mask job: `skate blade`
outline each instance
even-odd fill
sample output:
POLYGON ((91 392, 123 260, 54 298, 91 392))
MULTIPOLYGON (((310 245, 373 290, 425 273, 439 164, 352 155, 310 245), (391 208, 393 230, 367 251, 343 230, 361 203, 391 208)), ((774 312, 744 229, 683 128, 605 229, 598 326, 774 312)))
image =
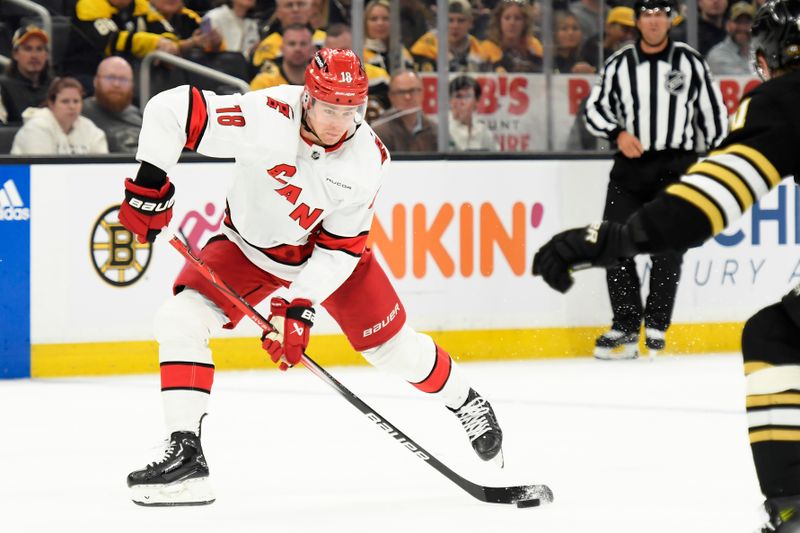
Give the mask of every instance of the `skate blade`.
POLYGON ((634 344, 626 344, 616 348, 595 347, 594 354, 594 358, 602 360, 624 360, 635 359, 639 356, 638 349, 638 345, 634 344))
POLYGON ((137 504, 143 506, 176 506, 207 505, 212 503, 216 500, 207 476, 167 484, 147 485, 137 485, 130 488, 131 499, 137 504))

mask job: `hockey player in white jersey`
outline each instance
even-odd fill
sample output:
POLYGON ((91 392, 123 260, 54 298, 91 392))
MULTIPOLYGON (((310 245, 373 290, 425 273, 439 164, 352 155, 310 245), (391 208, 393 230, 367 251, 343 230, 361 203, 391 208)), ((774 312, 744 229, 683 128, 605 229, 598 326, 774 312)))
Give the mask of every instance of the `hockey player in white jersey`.
MULTIPOLYGON (((409 382, 422 391, 436 397, 458 416, 478 457, 502 464, 502 433, 490 404, 471 388, 450 356, 429 337, 406 326, 406 311, 366 242, 373 217, 373 206, 391 157, 380 140, 363 120, 367 100, 368 82, 359 58, 349 50, 323 49, 314 56, 306 71, 304 86, 281 86, 239 95, 218 95, 186 85, 158 94, 146 106, 137 157, 141 164, 135 180, 127 179, 119 219, 142 242, 153 241, 170 219, 175 189, 167 175, 177 162, 184 147, 212 157, 235 158, 234 179, 229 190, 222 234, 212 237, 198 256, 253 306, 281 287, 287 288, 286 298, 272 297, 269 321, 277 329, 263 337, 263 347, 282 370, 298 363, 307 344, 316 306, 323 306, 337 322, 354 348, 374 365, 409 382)), ((212 386, 214 366, 207 339, 224 328, 234 328, 243 315, 190 265, 186 266, 176 279, 172 297, 163 304, 155 317, 155 335, 159 343, 162 396, 168 440, 163 456, 127 477, 133 501, 143 505, 198 505, 215 501, 208 482, 209 470, 201 447, 200 428, 212 386)))

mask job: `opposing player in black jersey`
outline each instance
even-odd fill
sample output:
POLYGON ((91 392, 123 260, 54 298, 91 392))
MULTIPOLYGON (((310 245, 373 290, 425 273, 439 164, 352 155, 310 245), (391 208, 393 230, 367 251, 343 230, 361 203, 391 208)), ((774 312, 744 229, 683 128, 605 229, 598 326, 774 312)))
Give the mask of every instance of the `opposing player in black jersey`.
MULTIPOLYGON (((570 271, 586 266, 607 267, 639 253, 655 253, 697 246, 720 232, 787 176, 793 175, 800 184, 800 115, 800 0, 770 0, 758 10, 753 25, 751 46, 756 69, 765 82, 745 96, 730 124, 730 133, 709 157, 691 166, 679 182, 672 184, 623 223, 603 221, 557 234, 535 254, 532 273, 541 276, 554 289, 564 292, 574 283, 570 271)), ((770 517, 761 532, 800 533, 800 287, 796 287, 779 302, 760 310, 747 321, 741 338, 747 380, 747 409, 751 447, 761 488, 766 498, 765 507, 770 517)))

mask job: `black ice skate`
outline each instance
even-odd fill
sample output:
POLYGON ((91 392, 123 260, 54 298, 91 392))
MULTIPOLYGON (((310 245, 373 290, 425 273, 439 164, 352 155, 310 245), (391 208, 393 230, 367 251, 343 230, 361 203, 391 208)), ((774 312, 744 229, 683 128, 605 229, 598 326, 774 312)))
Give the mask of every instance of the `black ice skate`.
POLYGON ((202 505, 213 503, 215 499, 208 482, 209 470, 201 446, 200 437, 193 432, 173 432, 162 458, 128 475, 127 481, 133 501, 139 505, 150 506, 202 505))
POLYGON ((479 395, 475 390, 470 388, 467 399, 463 405, 457 409, 447 408, 456 414, 466 431, 475 452, 483 461, 492 461, 502 469, 504 463, 502 451, 502 433, 493 410, 489 402, 479 395))
POLYGON ((638 347, 639 335, 636 333, 625 333, 619 330, 611 329, 596 339, 594 354, 594 358, 605 360, 611 360, 634 359, 638 357, 638 347))
POLYGON ((769 515, 769 519, 760 530, 760 533, 800 533, 800 496, 767 499, 764 504, 764 508, 769 515))
POLYGON ((665 331, 653 328, 646 328, 646 339, 645 344, 648 349, 650 357, 653 358, 664 350, 665 346, 665 331))

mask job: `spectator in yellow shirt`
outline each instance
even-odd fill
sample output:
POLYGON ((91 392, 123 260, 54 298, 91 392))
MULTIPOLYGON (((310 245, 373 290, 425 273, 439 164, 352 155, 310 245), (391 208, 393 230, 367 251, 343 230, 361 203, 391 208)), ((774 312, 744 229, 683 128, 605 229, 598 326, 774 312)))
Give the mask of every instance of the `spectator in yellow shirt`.
MULTIPOLYGON (((369 84, 366 119, 369 123, 383 114, 385 110, 389 108, 389 86, 391 78, 386 70, 375 65, 364 63, 364 68, 367 75, 369 84)), ((324 44, 324 48, 335 48, 352 49, 352 33, 350 27, 341 23, 334 23, 329 27, 324 44)))
POLYGON ((79 79, 87 92, 93 92, 93 79, 98 65, 105 56, 120 55, 132 63, 155 50, 159 50, 178 55, 179 49, 176 36, 170 32, 154 33, 146 30, 147 26, 165 19, 145 0, 78 0, 72 17, 68 48, 64 60, 63 71, 79 79))
MULTIPOLYGON (((472 10, 470 3, 466 0, 449 0, 448 9, 448 71, 453 72, 485 72, 491 70, 491 62, 488 54, 479 40, 469 33, 473 23, 472 10)), ((435 31, 430 31, 421 37, 411 48, 411 52, 420 71, 436 71, 438 39, 435 31)))
POLYGON ((318 48, 322 46, 325 36, 325 32, 319 29, 313 28, 310 24, 312 17, 312 5, 310 0, 277 0, 275 13, 270 24, 265 32, 267 36, 256 46, 252 56, 252 65, 256 68, 260 68, 265 61, 273 61, 281 55, 281 44, 283 37, 284 29, 290 25, 297 24, 308 25, 312 35, 312 40, 318 48))
POLYGON ((487 33, 489 37, 482 43, 496 72, 541 72, 543 51, 541 42, 532 35, 532 14, 528 5, 515 0, 502 0, 496 6, 492 12, 487 33))
POLYGON ((251 81, 250 86, 252 90, 262 89, 284 84, 304 85, 304 73, 306 68, 316 52, 316 48, 312 41, 312 34, 308 26, 301 24, 290 24, 284 30, 281 43, 281 56, 272 61, 263 62, 261 72, 251 81))
MULTIPOLYGON (((388 0, 372 0, 366 5, 364 15, 365 38, 364 45, 364 62, 378 67, 388 72, 391 70, 389 65, 390 7, 388 0)), ((401 69, 414 69, 414 60, 407 48, 403 46, 401 52, 401 69)))

